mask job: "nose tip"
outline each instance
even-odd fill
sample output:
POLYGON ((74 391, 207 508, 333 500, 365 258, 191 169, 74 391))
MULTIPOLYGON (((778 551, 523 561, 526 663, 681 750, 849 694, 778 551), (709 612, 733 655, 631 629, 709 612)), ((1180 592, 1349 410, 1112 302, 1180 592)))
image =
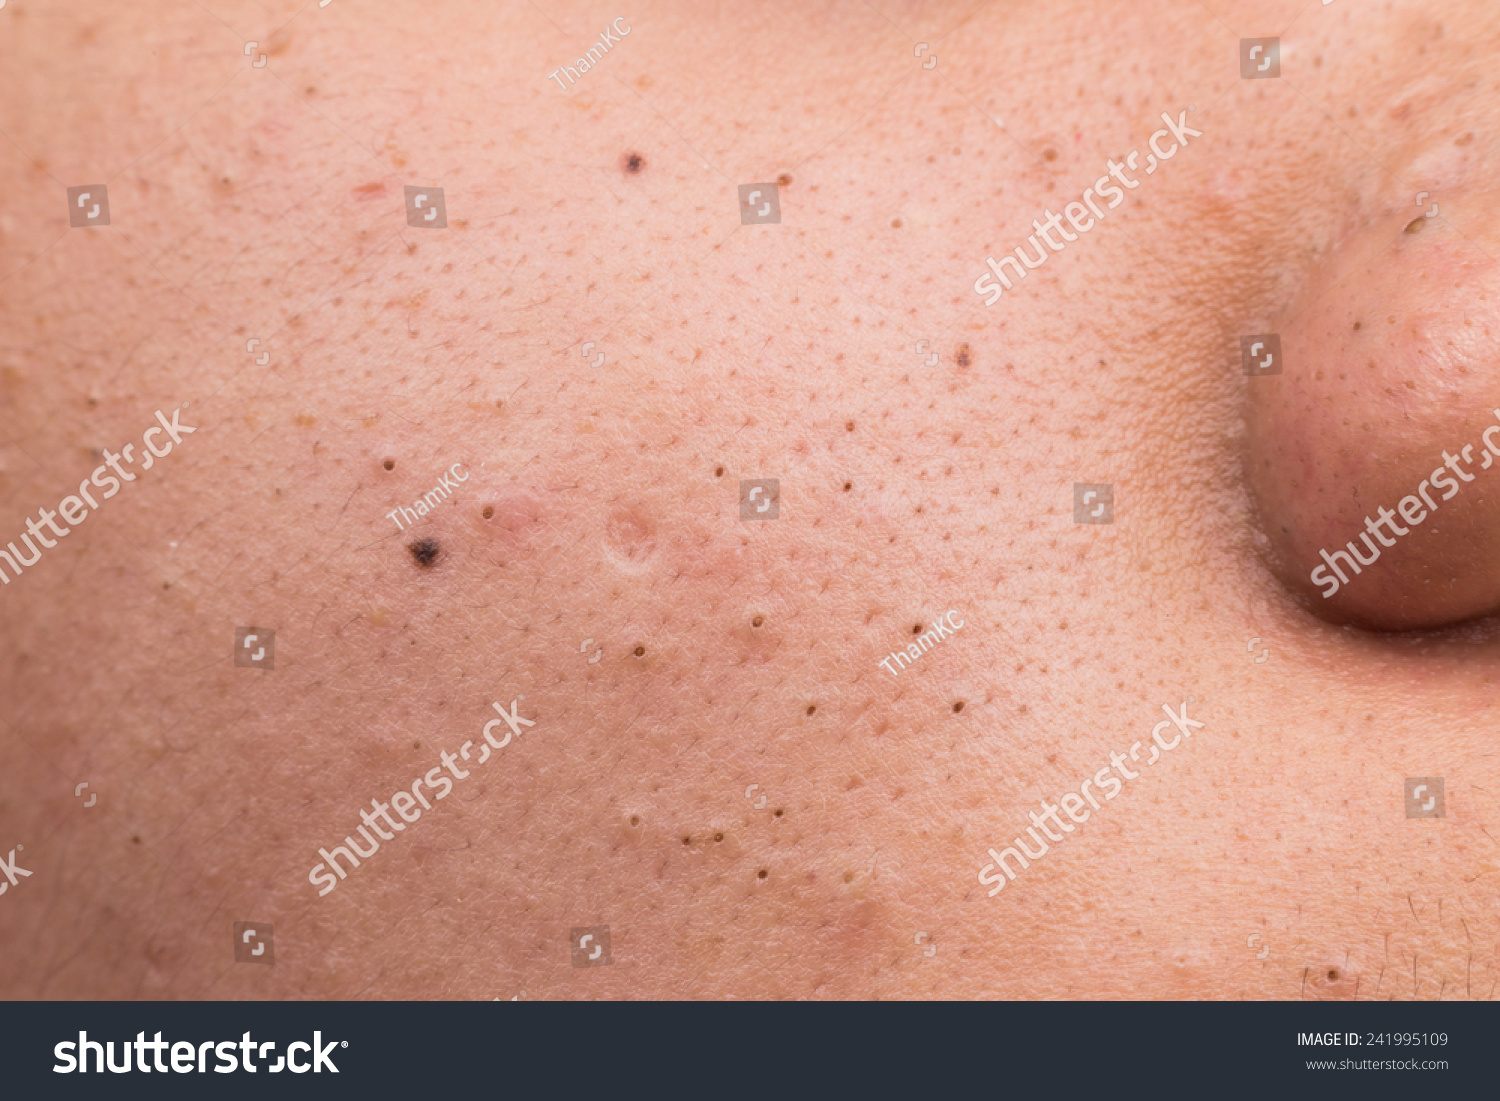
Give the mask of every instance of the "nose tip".
POLYGON ((1500 611, 1500 376, 1495 355, 1500 323, 1500 232, 1467 238, 1443 219, 1402 209, 1358 229, 1318 266, 1280 324, 1283 373, 1246 378, 1245 471, 1274 574, 1315 614, 1332 622, 1385 631, 1440 627, 1500 611))

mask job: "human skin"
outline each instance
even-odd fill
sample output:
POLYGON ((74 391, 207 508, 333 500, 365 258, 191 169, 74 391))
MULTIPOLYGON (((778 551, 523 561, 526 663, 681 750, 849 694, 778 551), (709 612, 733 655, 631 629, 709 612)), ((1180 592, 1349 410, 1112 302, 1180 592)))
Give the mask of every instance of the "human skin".
POLYGON ((1 146, 0 538, 10 538, 164 410, 198 429, 0 592, 0 850, 34 873, 0 896, 0 993, 9 998, 1492 998, 1496 985, 1494 676, 1500 649, 1491 620, 1392 635, 1331 625, 1278 575, 1265 509, 1307 506, 1252 497, 1250 476, 1278 422, 1251 418, 1238 337, 1293 328, 1319 307, 1334 246, 1432 192, 1456 234, 1495 198, 1476 166, 1494 163, 1494 5, 1153 3, 612 8, 482 4, 57 6, 14 2, 0 12, 1 146), (1190 104, 1195 137, 1104 218, 987 309, 971 288, 988 255, 1002 255, 1190 104), (1186 699, 1203 727, 992 898, 976 875, 1041 809, 1092 776, 1186 699), (517 698, 525 728, 323 898, 308 872, 381 802, 456 753, 517 698), (619 15, 632 31, 567 92, 548 79, 619 15), (65 188, 108 181, 111 226, 68 230, 65 188), (1240 80, 1237 38, 1282 35, 1282 78, 1240 80), (965 626, 895 676, 878 664, 951 609, 965 626), (779 179, 780 225, 740 225, 736 186, 779 179), (233 922, 274 923, 274 967, 233 963, 233 922), (470 480, 408 532, 391 522, 457 462, 470 480), (447 230, 407 227, 402 185, 444 187, 447 230), (1446 818, 1407 819, 1404 778, 1445 777, 1446 818), (609 925, 611 966, 570 967, 570 928, 609 925), (234 666, 235 627, 275 629, 275 669, 234 666), (1073 523, 1075 482, 1114 485, 1113 524, 1073 523), (779 519, 740 521, 738 483, 778 478, 779 519), (407 549, 420 538, 439 545, 430 567, 407 549))

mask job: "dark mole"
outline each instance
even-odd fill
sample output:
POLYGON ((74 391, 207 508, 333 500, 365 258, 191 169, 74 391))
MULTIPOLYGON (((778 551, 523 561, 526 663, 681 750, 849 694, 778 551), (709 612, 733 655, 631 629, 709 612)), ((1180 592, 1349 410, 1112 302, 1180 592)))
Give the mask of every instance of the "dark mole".
POLYGON ((408 545, 408 549, 417 563, 424 567, 431 567, 438 557, 440 550, 440 544, 433 538, 423 538, 408 545))
POLYGON ((642 646, 637 646, 634 651, 634 656, 640 657, 645 654, 645 648, 642 646))
POLYGON ((961 712, 965 707, 964 701, 957 701, 952 705, 952 710, 956 713, 961 712))
POLYGON ((716 468, 715 475, 717 477, 722 477, 724 473, 724 468, 720 466, 716 468))
POLYGON ((1362 323, 1358 321, 1353 323, 1353 328, 1356 332, 1362 328, 1362 323))
POLYGON ((383 463, 384 470, 390 471, 394 469, 395 463, 394 459, 386 458, 383 463))
POLYGON ((816 709, 816 705, 809 705, 806 710, 806 715, 810 716, 814 714, 816 709))
POLYGON ((723 833, 716 833, 714 836, 714 842, 722 842, 724 837, 723 833))
POLYGON ((767 878, 768 874, 767 870, 761 869, 758 873, 758 878, 763 879, 767 878))
POLYGON ((968 344, 964 343, 959 346, 955 357, 958 367, 966 367, 970 365, 971 361, 971 356, 968 344))
POLYGON ((777 184, 782 187, 789 186, 792 182, 792 177, 786 173, 781 173, 777 179, 777 184))
POLYGON ((916 624, 913 628, 913 635, 919 635, 922 630, 922 624, 916 624))
POLYGON ((691 836, 686 836, 682 839, 684 845, 691 845, 691 836))
POLYGON ((482 511, 483 518, 487 520, 492 518, 494 510, 492 506, 486 505, 482 511))
POLYGON ((757 628, 761 626, 764 618, 758 615, 752 619, 752 626, 757 628))
POLYGON ((775 817, 782 817, 785 811, 781 809, 774 810, 775 817))
POLYGON ((1330 969, 1327 974, 1328 981, 1337 981, 1339 977, 1337 970, 1330 969))
POLYGON ((852 432, 855 430, 855 421, 847 421, 845 427, 847 432, 852 432))
POLYGON ((644 160, 640 154, 633 152, 625 157, 623 161, 625 170, 632 174, 640 172, 645 163, 644 160))
POLYGON ((632 816, 630 819, 630 824, 633 826, 638 826, 640 820, 638 816, 632 816))

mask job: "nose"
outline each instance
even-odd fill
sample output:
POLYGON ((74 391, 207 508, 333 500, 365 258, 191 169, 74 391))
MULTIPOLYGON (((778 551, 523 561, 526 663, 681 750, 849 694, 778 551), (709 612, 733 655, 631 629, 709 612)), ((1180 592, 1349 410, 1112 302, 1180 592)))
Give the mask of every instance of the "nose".
POLYGON ((1349 234, 1318 266, 1280 325, 1283 372, 1243 379, 1246 390, 1245 469, 1272 569, 1315 615, 1336 623, 1386 630, 1440 627, 1500 611, 1500 311, 1500 221, 1482 214, 1459 227, 1443 216, 1464 206, 1445 199, 1438 217, 1412 206, 1390 210, 1349 234))

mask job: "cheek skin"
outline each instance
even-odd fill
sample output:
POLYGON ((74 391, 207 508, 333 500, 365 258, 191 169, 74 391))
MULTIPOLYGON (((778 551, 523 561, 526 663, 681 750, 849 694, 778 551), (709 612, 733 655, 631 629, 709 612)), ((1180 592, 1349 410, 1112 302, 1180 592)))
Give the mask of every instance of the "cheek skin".
MULTIPOLYGON (((1500 272, 1485 253, 1500 256, 1500 233, 1479 233, 1471 244, 1438 219, 1406 232, 1411 217, 1405 213, 1364 226, 1325 260, 1282 324, 1284 374, 1247 378, 1245 468, 1274 574, 1315 613, 1332 622, 1382 630, 1433 628, 1500 611, 1500 459, 1485 467, 1484 430, 1500 421, 1500 372, 1495 355, 1500 329, 1500 272), (1351 542, 1368 565, 1334 558, 1348 581, 1327 597, 1334 571, 1311 575, 1351 542), (1420 497, 1426 479, 1426 495, 1437 505, 1418 523, 1408 523, 1397 510, 1404 497, 1420 497), (1431 483, 1436 469, 1458 486, 1457 492, 1431 483), (1445 451, 1473 481, 1445 466, 1445 451)), ((1500 447, 1500 429, 1489 437, 1500 447)))

